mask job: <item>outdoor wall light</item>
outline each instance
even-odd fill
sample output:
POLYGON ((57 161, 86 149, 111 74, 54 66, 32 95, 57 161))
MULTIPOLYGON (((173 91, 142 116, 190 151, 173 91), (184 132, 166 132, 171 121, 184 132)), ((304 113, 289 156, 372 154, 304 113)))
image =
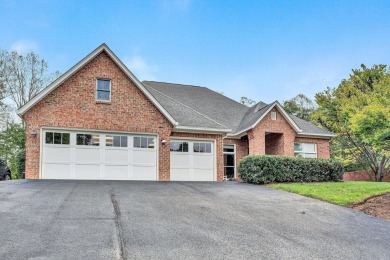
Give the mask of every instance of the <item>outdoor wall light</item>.
POLYGON ((31 135, 34 139, 37 135, 37 132, 34 130, 32 130, 31 135))
POLYGON ((162 139, 161 142, 163 145, 166 144, 166 140, 164 139, 162 139))

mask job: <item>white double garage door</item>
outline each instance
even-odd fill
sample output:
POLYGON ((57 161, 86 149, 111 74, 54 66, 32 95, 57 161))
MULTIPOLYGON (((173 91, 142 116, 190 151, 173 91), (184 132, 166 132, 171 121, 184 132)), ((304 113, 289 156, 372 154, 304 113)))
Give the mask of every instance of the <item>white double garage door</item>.
MULTIPOLYGON (((158 144, 156 135, 97 132, 93 132, 77 130, 43 129, 42 134, 42 142, 41 179, 71 179, 102 180, 158 180, 158 144)), ((207 147, 212 152, 206 153, 201 150, 206 148, 203 141, 187 140, 188 152, 171 151, 171 160, 170 179, 180 181, 215 181, 215 174, 214 143, 209 141, 207 147), (199 149, 197 144, 203 143, 204 148, 199 149), (194 152, 194 143, 196 147, 194 152)))

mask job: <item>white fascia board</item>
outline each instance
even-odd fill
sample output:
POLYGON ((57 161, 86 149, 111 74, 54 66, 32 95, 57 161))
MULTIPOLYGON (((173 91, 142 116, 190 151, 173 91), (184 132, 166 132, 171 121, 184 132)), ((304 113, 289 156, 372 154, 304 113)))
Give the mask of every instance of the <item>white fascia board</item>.
POLYGON ((230 134, 230 133, 225 136, 224 138, 231 139, 240 139, 244 136, 247 135, 247 132, 242 132, 242 133, 237 135, 235 134, 230 134))
POLYGON ((273 105, 269 107, 266 111, 254 124, 247 128, 233 135, 236 136, 240 136, 241 134, 246 132, 252 129, 258 125, 263 118, 276 106, 279 111, 280 112, 281 112, 283 116, 297 133, 301 133, 302 131, 298 126, 285 111, 281 105, 276 101, 275 101, 273 105))
POLYGON ((219 129, 213 128, 195 127, 179 126, 175 126, 177 127, 172 128, 172 132, 178 132, 197 133, 203 133, 220 134, 227 133, 231 132, 231 129, 219 129))
POLYGON ((311 138, 320 138, 329 139, 337 136, 338 135, 332 134, 326 134, 310 133, 300 133, 295 137, 311 138))
POLYGON ((70 69, 36 95, 28 102, 24 106, 20 107, 17 111, 18 115, 22 115, 41 100, 58 86, 75 73, 96 56, 103 51, 107 53, 122 70, 136 85, 145 95, 159 110, 175 127, 179 123, 168 113, 146 89, 142 84, 109 48, 104 42, 103 44, 89 54, 70 69))

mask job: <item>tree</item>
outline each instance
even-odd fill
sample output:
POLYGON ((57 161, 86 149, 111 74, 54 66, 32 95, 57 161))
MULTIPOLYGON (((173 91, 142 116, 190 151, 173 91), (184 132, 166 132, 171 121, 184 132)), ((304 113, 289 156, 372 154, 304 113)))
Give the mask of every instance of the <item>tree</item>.
POLYGON ((316 108, 316 106, 314 102, 309 98, 303 94, 298 94, 297 96, 291 99, 282 102, 282 105, 286 111, 288 113, 296 116, 307 121, 312 121, 311 115, 315 112, 316 108))
POLYGON ((337 88, 328 88, 323 92, 316 94, 316 101, 319 106, 313 117, 318 123, 339 135, 337 139, 339 150, 335 152, 337 157, 345 162, 358 162, 367 172, 371 169, 375 175, 375 181, 381 181, 390 172, 390 80, 390 73, 386 65, 374 65, 371 69, 362 64, 360 69, 352 70, 352 73, 348 79, 342 81, 337 88))
POLYGON ((18 108, 24 105, 44 87, 58 77, 60 73, 56 72, 52 74, 47 73, 48 66, 46 61, 39 58, 39 56, 32 51, 24 56, 15 51, 9 52, 4 50, 0 52, 0 102, 5 95, 7 95, 13 100, 18 108))
POLYGON ((5 104, 0 101, 0 131, 4 130, 7 126, 8 124, 13 122, 12 113, 12 108, 8 105, 5 104))
POLYGON ((25 150, 25 139, 26 141, 25 128, 20 124, 16 123, 12 123, 7 125, 7 127, 4 131, 0 132, 0 157, 6 160, 8 165, 10 168, 14 178, 21 176, 22 172, 18 172, 18 155, 20 152, 25 150))
POLYGON ((241 97, 240 102, 240 103, 249 107, 257 103, 256 102, 256 101, 253 100, 249 98, 245 97, 241 97))

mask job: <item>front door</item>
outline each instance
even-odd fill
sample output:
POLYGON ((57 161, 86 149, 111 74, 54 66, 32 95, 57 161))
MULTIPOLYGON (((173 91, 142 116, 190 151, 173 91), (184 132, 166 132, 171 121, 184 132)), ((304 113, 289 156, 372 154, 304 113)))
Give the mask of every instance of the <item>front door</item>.
POLYGON ((224 164, 224 179, 229 180, 235 179, 235 170, 236 172, 235 165, 235 156, 236 158, 235 151, 235 145, 233 144, 224 144, 223 148, 224 164))

